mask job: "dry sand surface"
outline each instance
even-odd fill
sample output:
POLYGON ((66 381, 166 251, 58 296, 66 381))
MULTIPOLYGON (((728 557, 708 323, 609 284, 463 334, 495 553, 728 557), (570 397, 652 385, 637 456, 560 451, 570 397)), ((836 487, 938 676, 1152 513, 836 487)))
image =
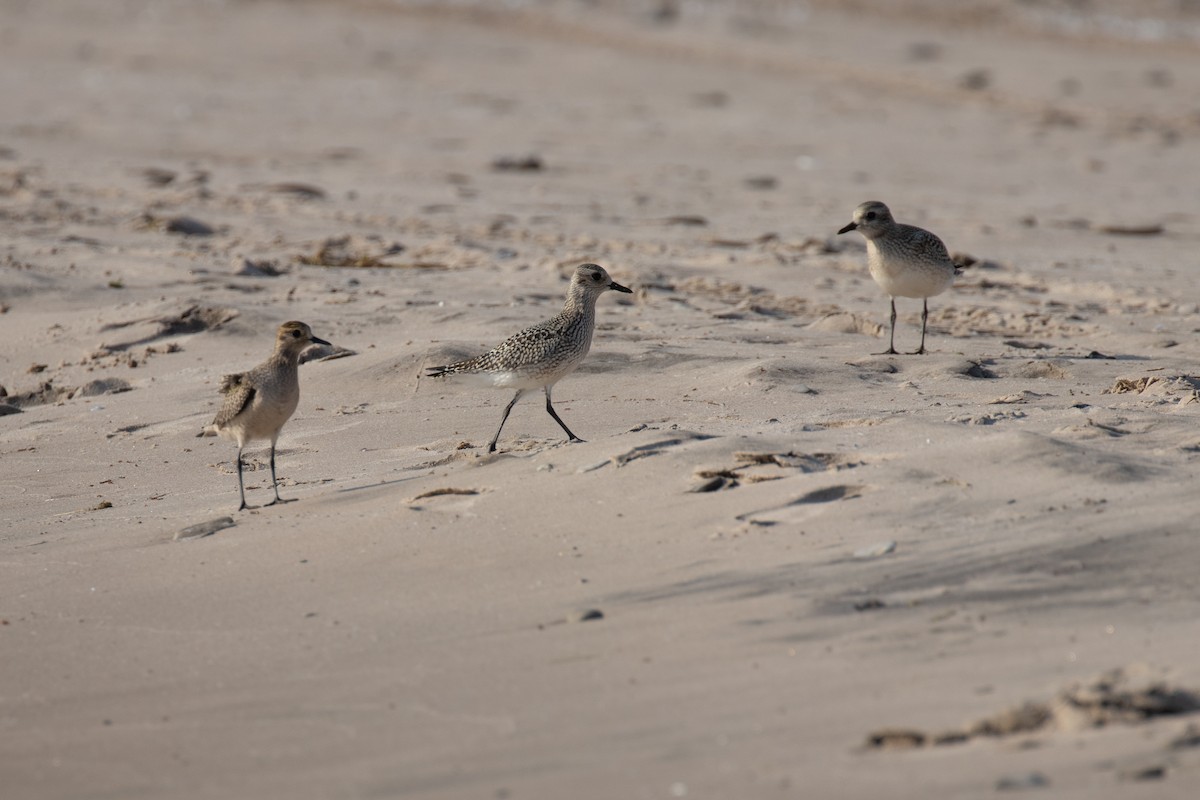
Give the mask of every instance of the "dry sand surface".
MULTIPOLYGON (((515 798, 986 798, 1008 789, 1054 798, 1195 797, 1200 780, 1200 586, 1199 274, 1200 20, 1186 3, 960 3, 783 3, 558 2, 432 7, 402 2, 25 2, 0 0, 0 381, 8 394, 0 428, 0 784, 4 798, 515 798), (484 452, 510 394, 421 379, 423 368, 481 350, 559 309, 571 269, 595 260, 635 294, 601 296, 592 355, 554 390, 558 413, 587 442, 569 445, 534 393, 516 406, 494 456, 484 452), (301 366, 302 402, 279 442, 282 506, 238 513, 233 444, 199 434, 218 408, 220 377, 265 359, 277 324, 295 318, 350 353, 301 366), (870 198, 974 259, 952 290, 931 300, 929 355, 884 357, 887 299, 868 276, 862 237, 833 235, 870 198), (204 537, 179 533, 228 515, 234 524, 204 537)), ((248 449, 247 500, 256 507, 271 495, 264 442, 248 449)), ((917 346, 920 301, 899 299, 898 347, 917 346)))

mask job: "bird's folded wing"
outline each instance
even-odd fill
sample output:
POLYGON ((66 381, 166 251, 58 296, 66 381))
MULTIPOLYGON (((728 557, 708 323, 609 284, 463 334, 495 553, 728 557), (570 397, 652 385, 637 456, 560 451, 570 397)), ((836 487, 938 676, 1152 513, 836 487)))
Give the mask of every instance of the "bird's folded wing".
POLYGON ((941 239, 934 234, 918 228, 916 233, 913 237, 913 243, 916 250, 923 255, 929 256, 939 260, 949 260, 949 254, 945 245, 941 239))
POLYGON ((222 406, 212 424, 219 427, 229 424, 254 398, 255 390, 244 373, 223 376, 220 389, 225 396, 222 406))
POLYGON ((493 351, 501 355, 504 361, 511 366, 521 366, 542 361, 562 346, 564 334, 560 326, 552 325, 556 321, 552 320, 526 329, 511 337, 493 351))

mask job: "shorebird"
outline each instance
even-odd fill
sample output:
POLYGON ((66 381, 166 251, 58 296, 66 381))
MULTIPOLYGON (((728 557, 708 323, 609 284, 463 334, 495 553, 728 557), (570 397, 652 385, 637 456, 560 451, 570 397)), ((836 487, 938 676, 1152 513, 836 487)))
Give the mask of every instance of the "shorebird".
POLYGON ((888 350, 881 354, 897 354, 894 343, 896 316, 895 297, 921 298, 923 303, 921 345, 913 354, 924 354, 929 298, 947 290, 960 270, 952 261, 944 244, 937 236, 921 228, 895 222, 888 207, 880 201, 866 201, 856 208, 851 222, 839 230, 838 235, 857 230, 867 239, 868 263, 871 276, 891 298, 891 332, 888 350))
POLYGON ((571 431, 554 410, 551 397, 552 387, 580 364, 589 351, 594 328, 596 300, 608 289, 629 294, 632 290, 613 281, 602 267, 595 264, 582 264, 573 274, 562 311, 550 319, 522 330, 483 355, 450 365, 426 368, 428 377, 466 376, 478 385, 516 389, 516 393, 505 409, 499 427, 489 443, 488 452, 495 452, 500 433, 513 407, 528 389, 544 388, 547 411, 573 442, 583 441, 571 431))
POLYGON ((212 424, 216 433, 237 443, 237 470, 240 498, 239 511, 247 508, 243 482, 242 450, 248 441, 270 439, 270 467, 275 499, 265 505, 288 502, 279 497, 275 466, 275 447, 280 431, 297 407, 299 400, 298 366, 301 353, 311 344, 329 345, 330 343, 313 335, 309 326, 303 322, 289 321, 278 327, 274 351, 266 361, 246 372, 222 376, 220 390, 225 395, 223 403, 212 424))

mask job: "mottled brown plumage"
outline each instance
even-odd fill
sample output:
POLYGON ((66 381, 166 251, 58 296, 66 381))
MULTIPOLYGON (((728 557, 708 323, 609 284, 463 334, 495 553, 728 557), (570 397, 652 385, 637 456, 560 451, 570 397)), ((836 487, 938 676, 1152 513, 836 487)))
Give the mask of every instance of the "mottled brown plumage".
POLYGON ((246 406, 253 398, 255 390, 248 375, 243 373, 222 376, 219 391, 226 396, 221 407, 213 421, 213 427, 222 428, 228 425, 246 406))
POLYGON ((298 366, 300 353, 312 344, 329 345, 327 341, 315 337, 306 323, 291 321, 279 326, 274 350, 270 358, 247 372, 222 376, 220 388, 225 398, 211 426, 220 435, 238 443, 237 470, 241 502, 238 510, 246 509, 242 471, 242 450, 247 442, 258 439, 269 439, 271 443, 270 464, 275 499, 266 505, 284 501, 279 497, 275 471, 275 446, 280 431, 297 407, 299 399, 298 366))

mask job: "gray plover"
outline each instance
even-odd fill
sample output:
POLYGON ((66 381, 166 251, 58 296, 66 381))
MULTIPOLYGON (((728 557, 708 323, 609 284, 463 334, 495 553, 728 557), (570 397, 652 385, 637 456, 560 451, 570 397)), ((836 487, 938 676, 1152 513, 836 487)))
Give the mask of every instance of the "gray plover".
POLYGON ((866 201, 856 208, 851 222, 839 230, 840 235, 857 229, 866 239, 869 271, 875 282, 889 294, 891 301, 891 331, 888 350, 880 354, 896 354, 894 339, 896 316, 895 297, 921 298, 923 303, 921 345, 913 354, 924 354, 929 297, 937 295, 949 288, 959 270, 951 259, 943 242, 934 234, 921 228, 895 222, 888 207, 880 201, 866 201))
POLYGON ((275 498, 267 506, 282 502, 278 492, 275 467, 275 447, 280 431, 297 407, 299 400, 298 366, 301 353, 311 344, 330 345, 327 341, 313 336, 310 327, 303 322, 289 321, 278 327, 274 351, 266 361, 246 372, 223 376, 220 388, 225 397, 221 408, 212 423, 212 428, 220 435, 238 443, 237 470, 240 498, 239 511, 247 508, 243 482, 242 451, 248 441, 270 439, 270 468, 275 498))
POLYGON ((494 452, 501 431, 513 407, 526 390, 544 388, 547 412, 562 428, 572 442, 582 441, 564 423, 553 408, 551 394, 554 384, 575 369, 588 353, 594 329, 596 300, 608 289, 630 294, 632 290, 613 281, 602 267, 595 264, 582 264, 574 272, 562 311, 550 319, 532 326, 512 336, 490 351, 477 357, 449 365, 428 368, 428 377, 463 376, 480 385, 501 388, 516 388, 516 393, 505 409, 499 427, 489 443, 488 452, 494 452))

